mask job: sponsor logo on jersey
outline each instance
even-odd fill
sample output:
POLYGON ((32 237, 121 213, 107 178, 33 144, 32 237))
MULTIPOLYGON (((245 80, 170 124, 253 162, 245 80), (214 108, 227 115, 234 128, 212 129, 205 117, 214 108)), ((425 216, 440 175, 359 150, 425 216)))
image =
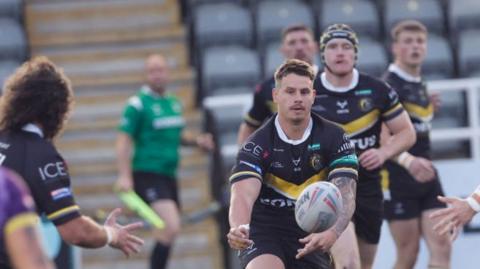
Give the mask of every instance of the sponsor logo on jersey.
POLYGON ((4 149, 8 149, 10 146, 11 145, 6 143, 0 142, 0 148, 4 149))
POLYGON ((373 102, 371 98, 361 98, 359 102, 359 107, 361 111, 366 112, 370 111, 373 107, 373 102))
POLYGON ((240 161, 240 164, 243 164, 248 166, 254 169, 257 173, 262 174, 262 169, 258 166, 248 162, 244 161, 240 161))
POLYGON ((276 152, 284 152, 284 149, 282 148, 273 148, 273 151, 276 152))
POLYGON ((318 143, 316 144, 312 144, 308 145, 307 149, 309 150, 307 151, 312 151, 319 150, 320 148, 320 144, 318 143))
POLYGON ((294 207, 295 205, 295 201, 290 199, 282 198, 274 199, 264 198, 260 198, 260 202, 265 205, 281 208, 288 207, 294 207))
POLYGON ((182 127, 185 123, 184 119, 180 116, 173 116, 169 117, 164 117, 156 119, 153 122, 153 127, 156 129, 173 128, 178 127, 182 127))
POLYGON ((426 122, 414 122, 413 125, 415 129, 418 133, 425 133, 430 131, 431 129, 432 128, 430 123, 426 122))
POLYGON ((68 176, 67 170, 64 162, 57 162, 53 163, 49 163, 42 167, 38 167, 38 170, 41 178, 45 181, 45 180, 54 179, 60 177, 64 177, 68 176))
POLYGON ((50 192, 52 199, 55 200, 55 201, 63 198, 72 196, 72 193, 70 189, 66 187, 62 188, 60 188, 50 192))
POLYGON ((296 166, 298 166, 301 160, 301 157, 298 157, 298 159, 292 159, 293 164, 296 166))
POLYGON ((355 91, 355 95, 357 96, 370 95, 372 94, 372 89, 363 89, 355 91))
POLYGON ((356 148, 360 150, 364 150, 372 147, 375 146, 377 139, 376 135, 372 135, 372 136, 355 139, 351 139, 351 141, 355 146, 356 148))
POLYGON ((252 153, 253 155, 257 157, 261 157, 262 151, 263 153, 263 148, 255 143, 250 141, 250 142, 245 143, 243 147, 243 150, 246 152, 252 153))
POLYGON ((273 162, 271 165, 271 167, 276 168, 280 168, 278 169, 284 168, 283 164, 282 163, 277 161, 278 162, 273 162))
POLYGON ((347 99, 342 101, 337 101, 336 104, 337 105, 339 109, 337 109, 337 114, 345 114, 350 112, 348 108, 347 109, 348 103, 347 99))

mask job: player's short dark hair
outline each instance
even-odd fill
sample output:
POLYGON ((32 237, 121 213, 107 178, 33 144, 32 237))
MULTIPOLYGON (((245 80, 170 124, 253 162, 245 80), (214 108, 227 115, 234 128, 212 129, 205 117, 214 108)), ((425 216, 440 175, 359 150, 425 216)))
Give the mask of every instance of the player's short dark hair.
POLYGON ((14 72, 7 80, 4 87, 4 93, 1 99, 0 106, 0 129, 10 131, 19 130, 25 125, 29 123, 38 123, 42 129, 45 138, 50 139, 54 138, 62 129, 68 113, 69 113, 73 100, 73 95, 70 81, 64 74, 62 70, 57 67, 46 57, 38 57, 25 63, 14 72))
POLYGON ((314 34, 311 28, 305 25, 301 24, 296 24, 285 27, 282 31, 282 41, 285 40, 286 36, 291 33, 293 32, 302 31, 308 32, 312 37, 313 39, 314 35, 314 34))
POLYGON ((313 81, 315 77, 315 73, 312 66, 308 63, 307 62, 295 59, 289 59, 284 62, 276 71, 274 76, 275 78, 275 84, 277 88, 280 84, 280 82, 283 78, 292 73, 300 76, 304 76, 309 78, 309 79, 313 81))
POLYGON ((421 32, 426 34, 429 32, 428 31, 425 25, 419 21, 415 20, 405 20, 398 23, 392 28, 391 33, 391 37, 394 42, 397 41, 398 37, 402 32, 406 31, 421 32))

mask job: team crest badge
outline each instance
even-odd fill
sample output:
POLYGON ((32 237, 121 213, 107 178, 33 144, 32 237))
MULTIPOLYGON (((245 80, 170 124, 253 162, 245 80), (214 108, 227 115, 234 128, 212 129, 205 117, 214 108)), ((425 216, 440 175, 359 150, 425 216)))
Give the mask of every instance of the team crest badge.
POLYGON ((359 102, 359 107, 361 111, 365 112, 370 111, 373 107, 373 102, 371 98, 361 98, 359 102))
POLYGON ((319 154, 315 153, 311 156, 310 160, 310 164, 315 171, 320 171, 323 166, 323 162, 322 158, 319 154))

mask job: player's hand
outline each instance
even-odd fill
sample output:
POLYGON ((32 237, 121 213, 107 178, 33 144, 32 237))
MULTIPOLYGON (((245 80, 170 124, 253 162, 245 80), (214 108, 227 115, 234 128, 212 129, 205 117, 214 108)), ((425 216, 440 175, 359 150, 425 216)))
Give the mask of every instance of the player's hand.
POLYGON ((133 223, 123 226, 117 223, 117 218, 121 212, 121 208, 117 208, 110 213, 105 222, 104 226, 112 231, 112 240, 109 245, 113 248, 119 249, 128 257, 133 254, 139 252, 141 247, 145 243, 142 239, 130 233, 144 226, 142 222, 137 222, 133 223))
POLYGON ((439 111, 442 101, 441 103, 441 98, 439 93, 431 93, 429 97, 430 101, 433 106, 435 112, 439 111))
POLYGON ((433 166, 432 162, 424 158, 418 157, 414 157, 411 163, 408 168, 409 173, 414 177, 416 181, 423 183, 433 180, 435 177, 435 170, 433 166))
POLYGON ((242 250, 248 247, 253 244, 253 241, 249 239, 249 229, 247 225, 239 225, 238 227, 234 227, 230 229, 229 233, 227 235, 228 242, 231 248, 234 249, 238 250, 242 250))
MULTIPOLYGON (((438 196, 438 199, 450 207, 442 209, 436 211, 432 213, 429 217, 433 219, 438 219, 437 224, 434 225, 433 229, 440 235, 444 235, 453 231, 455 238, 459 228, 464 225, 472 219, 476 212, 471 208, 465 199, 461 199, 453 197, 448 197, 438 196)), ((455 239, 453 236, 451 239, 455 239)))
POLYGON ((212 151, 215 147, 215 145, 212 134, 208 133, 207 133, 199 135, 196 139, 196 142, 197 146, 206 151, 212 151))
POLYGON ((386 154, 380 149, 372 148, 362 153, 359 157, 359 161, 362 166, 366 169, 369 170, 373 170, 381 167, 384 163, 387 158, 386 159, 386 154))
POLYGON ((305 244, 304 248, 297 250, 296 259, 299 259, 312 252, 316 250, 320 250, 324 252, 328 252, 338 238, 336 234, 333 230, 329 229, 329 230, 319 233, 315 233, 311 234, 304 238, 299 239, 299 242, 305 244))
POLYGON ((133 180, 131 177, 127 176, 120 176, 115 183, 115 189, 117 189, 120 191, 129 191, 133 189, 133 180))

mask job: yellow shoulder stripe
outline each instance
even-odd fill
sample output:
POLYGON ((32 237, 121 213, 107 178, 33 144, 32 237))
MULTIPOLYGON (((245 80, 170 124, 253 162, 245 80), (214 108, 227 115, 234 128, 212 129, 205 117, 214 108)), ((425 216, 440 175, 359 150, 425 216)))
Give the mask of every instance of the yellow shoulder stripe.
POLYGON ((15 216, 9 220, 6 224, 4 232, 6 233, 4 234, 9 234, 19 229, 30 226, 34 226, 38 223, 39 219, 39 217, 33 212, 26 212, 15 216))
POLYGON ((423 121, 429 121, 432 119, 433 115, 433 105, 431 104, 430 103, 427 107, 423 107, 419 105, 405 102, 404 105, 405 108, 409 114, 411 116, 415 118, 419 119, 423 121))
POLYGON ((365 131, 366 130, 370 129, 379 119, 380 111, 377 109, 375 109, 361 117, 357 119, 346 124, 341 124, 341 126, 348 135, 353 136, 365 131))
POLYGON ((383 113, 383 116, 387 117, 392 114, 399 110, 403 107, 401 103, 399 103, 392 108, 383 113))
POLYGON ((236 178, 240 176, 249 175, 253 177, 260 178, 258 179, 262 180, 262 176, 258 173, 250 171, 243 171, 235 173, 230 176, 229 181, 231 181, 236 178))
POLYGON ((74 205, 67 207, 60 210, 56 211, 55 212, 48 215, 47 214, 47 218, 51 220, 55 219, 72 212, 80 210, 79 206, 77 205, 74 205))
POLYGON ((291 199, 296 200, 302 191, 309 185, 315 182, 322 181, 327 179, 327 175, 328 169, 325 168, 318 173, 314 174, 314 175, 303 182, 302 184, 298 185, 294 183, 285 180, 281 178, 270 173, 266 173, 265 180, 266 185, 272 188, 276 191, 285 196, 291 199))

